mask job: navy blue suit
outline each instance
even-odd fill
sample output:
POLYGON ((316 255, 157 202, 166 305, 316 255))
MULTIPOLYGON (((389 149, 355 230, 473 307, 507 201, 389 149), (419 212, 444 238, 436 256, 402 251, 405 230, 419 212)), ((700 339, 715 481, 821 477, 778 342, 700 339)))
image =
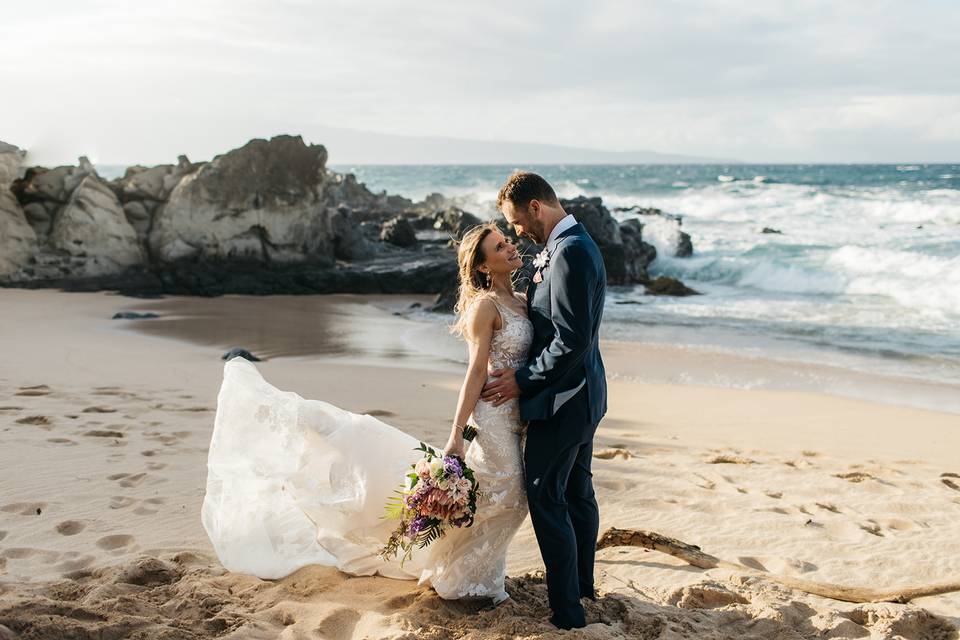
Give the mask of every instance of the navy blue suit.
POLYGON ((582 627, 585 623, 580 597, 594 597, 593 566, 599 523, 599 513, 593 490, 591 468, 593 435, 607 408, 605 372, 599 349, 599 331, 604 305, 606 275, 600 250, 580 223, 562 232, 548 245, 549 263, 541 270, 542 282, 531 284, 527 292, 528 314, 534 329, 529 362, 515 373, 520 392, 520 419, 529 421, 524 457, 526 487, 531 518, 545 565, 550 605, 554 613, 552 621, 561 628, 582 627))

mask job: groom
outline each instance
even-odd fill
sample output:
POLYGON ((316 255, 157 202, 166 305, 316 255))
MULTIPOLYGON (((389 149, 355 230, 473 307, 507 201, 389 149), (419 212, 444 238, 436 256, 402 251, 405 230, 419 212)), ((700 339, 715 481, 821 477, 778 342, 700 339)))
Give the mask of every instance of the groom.
POLYGON ((534 332, 528 363, 517 370, 503 369, 492 372, 496 379, 485 386, 481 398, 499 405, 519 396, 521 420, 529 421, 524 458, 527 495, 531 518, 544 562, 553 624, 562 629, 584 627, 585 619, 581 598, 594 599, 593 573, 599 514, 591 480, 592 437, 607 408, 605 374, 599 350, 599 330, 604 304, 606 276, 600 250, 581 224, 564 211, 552 187, 541 176, 526 172, 513 173, 499 192, 498 207, 518 234, 546 247, 533 262, 537 269, 527 292, 527 308, 534 332))

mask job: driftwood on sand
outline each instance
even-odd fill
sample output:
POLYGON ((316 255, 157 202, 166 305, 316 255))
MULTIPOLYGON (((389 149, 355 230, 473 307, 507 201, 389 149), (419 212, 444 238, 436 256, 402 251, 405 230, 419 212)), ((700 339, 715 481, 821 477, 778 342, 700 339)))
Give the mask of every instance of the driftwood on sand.
POLYGON ((883 602, 906 603, 916 598, 960 591, 960 581, 952 581, 923 586, 913 586, 894 589, 878 589, 837 585, 781 576, 723 560, 704 552, 698 547, 655 532, 630 529, 609 528, 598 540, 597 549, 621 546, 633 546, 661 552, 678 558, 693 566, 704 569, 723 568, 745 573, 814 595, 841 601, 857 603, 883 602))

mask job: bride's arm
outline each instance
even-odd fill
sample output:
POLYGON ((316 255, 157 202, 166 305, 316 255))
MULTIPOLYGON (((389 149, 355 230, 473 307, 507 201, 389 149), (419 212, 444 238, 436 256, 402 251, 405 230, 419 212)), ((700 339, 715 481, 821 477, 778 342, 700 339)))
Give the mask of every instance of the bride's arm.
POLYGON ((469 352, 469 361, 465 377, 460 390, 457 407, 445 453, 463 456, 465 448, 462 430, 473 412, 483 387, 487 380, 490 345, 499 314, 493 301, 482 298, 471 310, 468 316, 465 334, 469 352))

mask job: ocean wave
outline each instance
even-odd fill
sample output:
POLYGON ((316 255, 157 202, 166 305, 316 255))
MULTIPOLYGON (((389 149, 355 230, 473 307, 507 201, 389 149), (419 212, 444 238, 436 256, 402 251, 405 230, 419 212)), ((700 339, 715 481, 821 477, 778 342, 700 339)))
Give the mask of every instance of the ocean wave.
POLYGON ((843 246, 833 252, 828 261, 829 266, 841 272, 847 280, 844 293, 855 295, 867 295, 886 296, 894 299, 902 306, 956 314, 960 319, 960 256, 947 257, 928 255, 905 251, 855 246, 843 246))

